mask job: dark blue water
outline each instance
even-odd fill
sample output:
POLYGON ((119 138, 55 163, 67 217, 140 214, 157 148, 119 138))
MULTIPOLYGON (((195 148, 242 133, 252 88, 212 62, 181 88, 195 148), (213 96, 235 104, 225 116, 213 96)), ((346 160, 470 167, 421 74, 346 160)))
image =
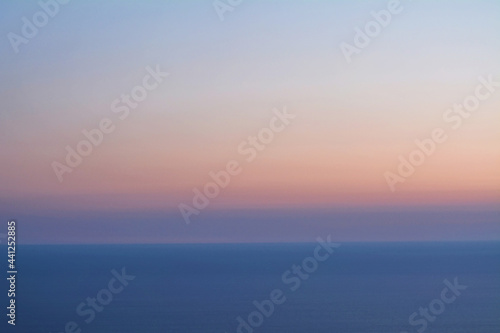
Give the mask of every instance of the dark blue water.
MULTIPOLYGON (((70 326, 67 332, 121 333, 172 332, 237 332, 237 316, 246 319, 256 308, 251 302, 269 300, 271 291, 279 289, 282 293, 279 304, 273 304, 274 310, 270 317, 262 316, 260 326, 239 332, 323 332, 416 332, 419 328, 426 332, 500 333, 500 243, 465 243, 343 244, 304 279, 298 278, 300 285, 282 280, 283 273, 313 254, 317 244, 306 244, 202 245, 160 245, 18 246, 17 314, 15 330, 6 326, 7 316, 3 314, 1 328, 14 332, 65 332, 66 323, 73 321, 78 328, 70 326), (467 288, 450 303, 437 315, 424 327, 421 314, 416 317, 420 324, 411 326, 408 317, 441 296, 445 278, 452 282, 456 279, 467 288), (101 299, 109 303, 101 307, 99 312, 84 304, 87 315, 78 315, 75 308, 89 297, 94 298, 103 288, 108 290, 101 293, 101 299), (122 272, 136 277, 125 286, 117 282, 111 286, 122 291, 111 293, 108 286, 113 276, 111 269, 122 272), (95 317, 90 320, 92 311, 95 317)), ((2 308, 7 307, 6 282, 2 286, 2 308)), ((257 314, 254 323, 259 324, 257 314)))

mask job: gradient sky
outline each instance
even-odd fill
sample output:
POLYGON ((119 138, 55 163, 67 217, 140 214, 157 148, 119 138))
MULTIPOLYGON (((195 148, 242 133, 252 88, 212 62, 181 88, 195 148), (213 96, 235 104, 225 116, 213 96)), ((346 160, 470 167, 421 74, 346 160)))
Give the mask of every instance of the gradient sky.
POLYGON ((326 233, 338 234, 338 240, 500 240, 500 89, 454 132, 441 118, 445 110, 474 92, 479 76, 500 78, 500 1, 402 1, 403 11, 348 65, 339 48, 341 42, 353 43, 354 29, 371 20, 370 12, 386 8, 388 1, 244 1, 220 21, 210 1, 71 1, 16 54, 6 36, 9 32, 20 33, 23 16, 30 17, 41 8, 35 1, 0 3, 0 101, 0 158, 0 219, 17 218, 22 226, 19 242, 35 243, 309 241, 326 233), (190 203, 194 189, 210 181, 208 172, 220 170, 233 158, 241 162, 244 171, 187 226, 178 212, 178 203, 190 203), (396 170, 399 154, 406 156, 415 148, 414 140, 427 138, 435 127, 442 127, 450 136, 395 193, 390 192, 382 174, 396 170), (54 161, 64 162, 66 145, 74 146, 84 138, 80 131, 95 128, 102 118, 112 118, 117 128, 60 184, 50 165, 54 161), (240 142, 267 126, 274 108, 284 108, 298 117, 250 164, 236 150, 240 142), (171 75, 121 122, 111 110, 110 103, 142 82, 147 66, 158 66, 171 75))

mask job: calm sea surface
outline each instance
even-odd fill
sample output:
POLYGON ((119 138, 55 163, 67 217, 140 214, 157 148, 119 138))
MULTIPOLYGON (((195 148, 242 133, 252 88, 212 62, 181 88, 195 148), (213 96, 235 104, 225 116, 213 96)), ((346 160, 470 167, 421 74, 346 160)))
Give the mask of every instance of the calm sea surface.
MULTIPOLYGON (((313 256, 317 243, 304 244, 198 245, 72 245, 17 246, 18 277, 16 289, 17 315, 15 329, 8 332, 67 332, 79 332, 107 333, 188 332, 237 332, 239 315, 247 323, 239 328, 243 333, 254 332, 312 333, 319 332, 413 332, 494 333, 500 333, 500 243, 344 243, 326 260, 316 264, 308 260, 310 273, 301 272, 301 278, 289 271, 287 283, 282 277, 295 264, 300 265, 305 258, 313 256), (265 316, 258 313, 254 301, 267 305, 272 290, 281 290, 280 304, 274 304, 272 314, 265 316), (458 296, 448 292, 444 296, 455 299, 448 304, 441 301, 445 278, 453 284, 455 278, 468 289, 458 291, 458 296), (433 302, 437 316, 429 312, 430 320, 418 313, 414 318, 420 323, 411 325, 408 317, 433 302), (123 268, 129 277, 124 286, 116 279, 109 285, 114 276, 112 270, 121 274, 123 268), (98 296, 107 304, 93 308, 85 302, 98 296), (260 325, 253 328, 248 323, 249 319, 260 325), (84 314, 77 314, 78 305, 84 314)), ((2 309, 7 305, 7 282, 2 283, 2 309)), ((1 331, 5 332, 7 318, 3 309, 1 331)), ((7 267, 2 263, 4 275, 7 267)))

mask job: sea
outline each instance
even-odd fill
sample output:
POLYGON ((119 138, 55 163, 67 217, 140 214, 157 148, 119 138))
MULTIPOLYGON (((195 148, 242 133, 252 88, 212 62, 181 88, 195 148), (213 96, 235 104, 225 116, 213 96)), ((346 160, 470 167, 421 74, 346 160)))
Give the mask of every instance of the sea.
MULTIPOLYGON (((358 243, 340 243, 335 249, 317 243, 244 244, 78 245, 18 245, 16 257, 16 308, 15 327, 7 323, 8 281, 2 282, 2 315, 1 332, 51 333, 198 333, 245 333, 262 332, 297 333, 399 333, 403 332, 454 333, 500 333, 500 242, 358 243)), ((7 267, 2 263, 2 269, 7 277, 7 267)))

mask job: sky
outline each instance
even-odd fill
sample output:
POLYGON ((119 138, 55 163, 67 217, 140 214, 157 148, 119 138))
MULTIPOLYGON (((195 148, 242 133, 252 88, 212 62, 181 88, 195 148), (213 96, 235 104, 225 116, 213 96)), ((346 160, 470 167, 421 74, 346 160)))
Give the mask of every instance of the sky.
POLYGON ((30 22, 42 8, 34 1, 0 3, 0 100, 2 104, 0 111, 0 219, 19 219, 20 243, 114 243, 314 241, 315 237, 330 233, 342 241, 490 240, 500 239, 500 86, 481 101, 476 110, 452 121, 448 110, 476 92, 483 79, 500 82, 500 3, 496 1, 402 1, 386 26, 347 60, 340 45, 355 46, 356 29, 366 29, 375 12, 387 11, 390 1, 244 1, 222 14, 222 21, 211 1, 72 1, 61 5, 33 37, 23 38, 24 17, 30 22), (58 178, 53 162, 66 165, 67 146, 73 149, 86 138, 82 132, 98 128, 108 118, 113 128, 80 164, 58 178), (241 171, 201 210, 193 206, 194 191, 213 181, 209 173, 223 171, 231 160, 237 162, 241 171), (241 151, 283 110, 294 117, 249 161, 241 151), (427 141, 438 128, 447 139, 437 144, 408 177, 397 174, 401 157, 407 159, 418 148, 414 140, 427 141), (151 71, 167 73, 135 108, 115 113, 120 98, 145 82, 151 71), (179 204, 196 209, 187 223, 179 204), (12 32, 26 41, 13 47, 12 32), (387 173, 400 180, 390 186, 387 173))

